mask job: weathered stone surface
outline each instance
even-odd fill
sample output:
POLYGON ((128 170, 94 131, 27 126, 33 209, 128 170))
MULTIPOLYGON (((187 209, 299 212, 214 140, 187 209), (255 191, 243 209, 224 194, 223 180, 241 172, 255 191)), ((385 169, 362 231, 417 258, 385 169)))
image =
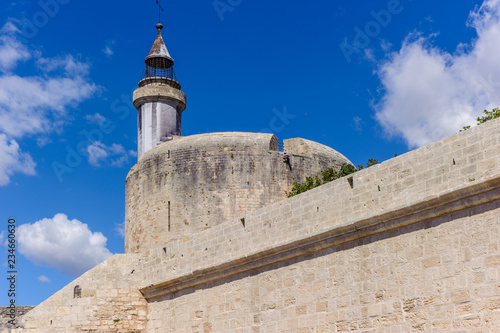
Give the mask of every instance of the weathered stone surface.
MULTIPOLYGON (((354 174, 351 181, 341 179, 299 195, 244 214, 245 224, 239 217, 216 221, 207 229, 194 227, 191 233, 177 239, 157 240, 157 245, 140 254, 118 255, 88 272, 24 316, 21 321, 25 328, 15 332, 258 332, 500 332, 500 153, 500 118, 354 174), (76 284, 82 286, 82 299, 71 299, 76 284)), ((148 188, 152 198, 161 191, 162 178, 145 177, 132 188, 127 183, 127 192, 148 188)), ((149 162, 135 166, 128 178, 140 167, 152 175, 169 161, 151 155, 149 162)), ((200 141, 192 143, 193 147, 204 146, 200 136, 200 141)), ((149 206, 151 217, 155 206, 149 206)), ((144 223, 143 228, 155 228, 144 223)), ((249 145, 242 151, 254 149, 249 145)))
POLYGON ((138 289, 141 278, 138 272, 141 262, 141 256, 132 254, 121 254, 112 257, 84 274, 20 318, 20 328, 10 330, 10 332, 48 333, 57 332, 124 332, 131 333, 144 332, 147 325, 147 303, 138 289), (74 291, 78 285, 81 289, 81 297, 76 299, 74 291))
POLYGON ((307 176, 315 176, 331 167, 338 169, 344 163, 350 163, 344 156, 329 147, 303 139, 284 140, 284 152, 278 151, 278 141, 273 134, 228 132, 197 135, 186 137, 180 137, 160 145, 144 154, 132 169, 127 177, 126 188, 126 212, 125 251, 135 253, 142 252, 175 241, 187 242, 193 234, 212 227, 232 218, 244 218, 245 214, 286 198, 286 194, 295 182, 303 182, 307 176))
POLYGON ((180 90, 165 84, 158 84, 153 82, 145 86, 139 88, 134 91, 133 96, 133 102, 135 107, 139 108, 142 104, 152 102, 163 102, 173 104, 177 106, 180 112, 184 111, 186 108, 186 95, 180 90))
POLYGON ((8 307, 0 307, 0 332, 8 332, 10 329, 18 327, 19 319, 35 307, 33 306, 16 306, 14 310, 8 307), (13 320, 14 318, 14 326, 12 324, 8 322, 13 320))

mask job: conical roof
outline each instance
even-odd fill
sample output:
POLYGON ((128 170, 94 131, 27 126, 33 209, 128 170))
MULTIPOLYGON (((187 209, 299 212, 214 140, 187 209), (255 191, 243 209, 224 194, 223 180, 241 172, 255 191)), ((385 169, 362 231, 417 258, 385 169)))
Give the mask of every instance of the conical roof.
POLYGON ((168 67, 169 67, 173 66, 174 62, 173 58, 171 57, 163 40, 161 33, 162 27, 164 26, 160 23, 155 26, 158 30, 158 34, 156 39, 148 55, 145 60, 147 64, 149 59, 162 58, 167 60, 168 67))

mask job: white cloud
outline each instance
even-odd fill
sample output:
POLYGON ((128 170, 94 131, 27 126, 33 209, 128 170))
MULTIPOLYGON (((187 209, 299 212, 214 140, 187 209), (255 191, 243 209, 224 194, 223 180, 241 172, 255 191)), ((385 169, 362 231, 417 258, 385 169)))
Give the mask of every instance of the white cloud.
POLYGON ((89 123, 96 124, 100 126, 101 126, 105 123, 106 119, 105 117, 98 113, 93 114, 95 115, 86 115, 85 118, 89 123))
POLYGON ((18 62, 28 60, 31 56, 26 46, 21 43, 14 38, 10 35, 20 32, 13 23, 9 22, 0 29, 0 71, 5 72, 9 71, 15 68, 18 62))
POLYGON ((114 53, 114 49, 113 51, 112 46, 114 46, 115 42, 114 40, 109 40, 111 41, 107 41, 105 46, 103 50, 102 50, 104 54, 108 57, 111 57, 114 53))
POLYGON ((103 50, 103 51, 108 57, 114 54, 113 50, 108 46, 106 46, 103 50))
POLYGON ((130 157, 136 156, 134 151, 126 151, 122 145, 118 144, 113 144, 109 147, 101 142, 96 141, 87 147, 88 159, 89 164, 95 167, 100 167, 104 164, 109 165, 115 167, 121 167, 129 162, 130 157))
MULTIPOLYGON (((69 120, 67 109, 90 97, 97 89, 95 85, 88 82, 86 78, 65 72, 64 76, 47 78, 37 77, 23 77, 9 74, 0 76, 0 131, 12 137, 22 137, 28 134, 45 134, 60 131, 61 127, 69 120)), ((70 67, 71 72, 75 67, 70 67)))
POLYGON ((49 283, 51 282, 49 278, 43 275, 40 275, 38 278, 38 279, 40 282, 49 283))
POLYGON ((89 65, 78 61, 71 55, 66 55, 65 57, 45 58, 41 57, 37 59, 36 64, 37 67, 45 72, 45 73, 58 72, 63 75, 73 76, 84 76, 88 75, 89 71, 89 65))
POLYGON ((357 132, 362 132, 363 122, 362 118, 361 118, 357 116, 352 119, 352 123, 354 128, 357 132))
POLYGON ((71 55, 52 58, 43 58, 40 52, 27 47, 17 37, 19 30, 13 21, 8 21, 0 30, 0 187, 8 184, 11 176, 16 173, 35 174, 35 164, 29 154, 21 151, 18 142, 26 136, 31 136, 37 143, 41 147, 50 142, 49 134, 61 132, 63 126, 71 120, 70 108, 75 107, 81 102, 91 97, 99 88, 87 78, 89 71, 89 65, 78 60, 71 55), (42 74, 38 76, 22 76, 12 72, 20 62, 26 62, 31 59, 26 65, 31 65, 42 74))
POLYGON ((460 130, 462 126, 475 124, 475 119, 485 109, 491 109, 500 105, 500 63, 497 58, 500 53, 500 0, 486 0, 481 7, 471 12, 468 24, 476 30, 478 37, 468 45, 458 45, 455 54, 451 54, 431 45, 430 38, 424 38, 417 34, 412 34, 408 36, 399 52, 392 53, 389 60, 380 66, 378 73, 384 88, 384 95, 375 107, 377 120, 389 135, 403 137, 410 148, 417 147, 439 140, 460 130))
POLYGON ((85 272, 113 255, 106 247, 107 238, 100 232, 92 232, 87 225, 75 219, 71 220, 64 214, 56 214, 52 219, 46 218, 31 224, 25 224, 18 227, 18 232, 19 252, 29 260, 35 264, 60 269, 63 273, 75 277, 85 272))
POLYGON ((93 143, 87 147, 88 159, 89 164, 96 167, 100 167, 101 165, 102 160, 104 160, 109 156, 108 151, 107 151, 109 147, 100 142, 95 142, 93 143))
POLYGON ((41 136, 36 139, 37 143, 37 145, 41 148, 48 144, 52 142, 52 140, 45 136, 41 136))
POLYGON ((28 175, 35 175, 35 163, 30 155, 30 154, 22 152, 18 143, 14 140, 8 140, 5 134, 0 133, 0 186, 6 186, 10 181, 10 177, 15 173, 22 173, 28 175))
POLYGON ((382 40, 380 44, 381 49, 385 52, 389 52, 392 47, 392 44, 389 42, 385 40, 382 40))
POLYGON ((117 225, 116 224, 115 231, 117 231, 120 236, 123 237, 125 236, 125 222, 122 223, 117 225))
POLYGON ((373 53, 373 49, 369 49, 367 48, 365 49, 364 50, 364 55, 365 60, 366 60, 370 61, 375 62, 375 58, 373 53))
POLYGON ((21 32, 17 27, 16 25, 9 21, 0 29, 0 33, 3 34, 10 34, 19 33, 21 32))

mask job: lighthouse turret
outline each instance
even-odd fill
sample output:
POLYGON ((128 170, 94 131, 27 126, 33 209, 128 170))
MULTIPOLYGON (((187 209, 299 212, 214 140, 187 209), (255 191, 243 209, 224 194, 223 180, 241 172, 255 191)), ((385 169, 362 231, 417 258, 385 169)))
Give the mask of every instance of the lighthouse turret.
POLYGON ((181 116, 186 107, 186 96, 181 90, 181 85, 177 80, 173 66, 174 62, 167 49, 161 34, 164 25, 160 23, 156 25, 158 32, 157 37, 148 55, 145 60, 145 68, 141 79, 139 83, 139 88, 134 91, 133 98, 133 103, 138 111, 138 155, 139 157, 144 153, 161 143, 181 135, 181 116))

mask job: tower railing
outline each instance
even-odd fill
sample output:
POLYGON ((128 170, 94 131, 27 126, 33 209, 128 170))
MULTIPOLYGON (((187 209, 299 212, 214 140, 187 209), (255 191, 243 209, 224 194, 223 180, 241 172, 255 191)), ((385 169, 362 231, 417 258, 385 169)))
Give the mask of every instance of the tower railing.
POLYGON ((146 65, 143 72, 141 80, 142 79, 150 77, 158 77, 169 78, 174 80, 177 81, 176 75, 173 67, 167 68, 162 68, 154 67, 147 65, 146 65))
POLYGON ((143 71, 139 85, 140 87, 145 85, 154 83, 161 85, 168 85, 177 89, 181 89, 181 85, 177 80, 174 69, 173 67, 167 68, 159 68, 146 65, 143 71))

